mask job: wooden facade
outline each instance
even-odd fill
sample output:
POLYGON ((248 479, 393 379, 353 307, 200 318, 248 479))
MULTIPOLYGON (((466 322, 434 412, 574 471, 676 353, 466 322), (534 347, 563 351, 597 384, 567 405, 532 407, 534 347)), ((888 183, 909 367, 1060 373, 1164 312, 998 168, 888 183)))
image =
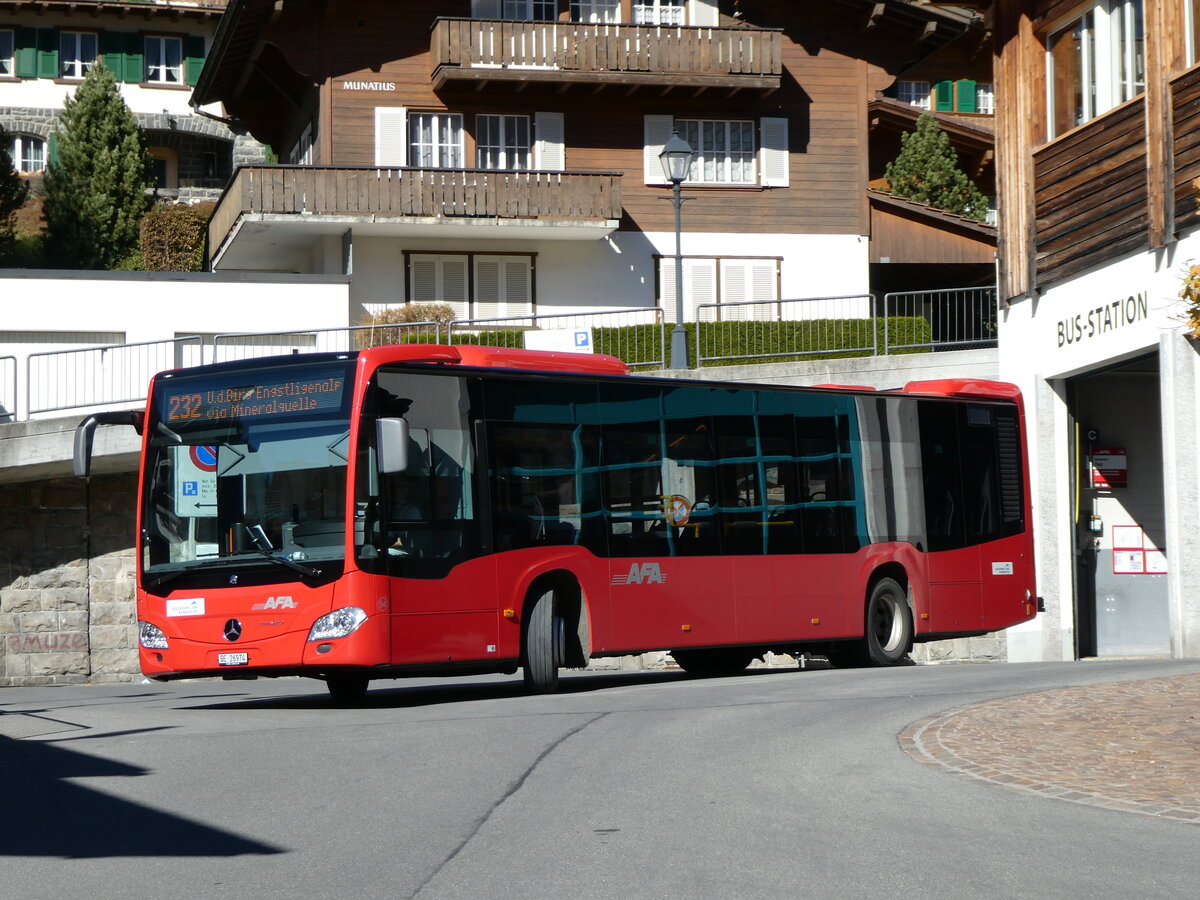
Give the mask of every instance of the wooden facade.
POLYGON ((1166 0, 1144 4, 1145 85, 1139 94, 1060 134, 1054 134, 1048 95, 1047 59, 1052 38, 1091 5, 1073 0, 996 0, 989 11, 995 28, 997 109, 997 179, 1001 213, 999 240, 1001 296, 1007 300, 1029 295, 1125 254, 1163 247, 1175 240, 1181 230, 1199 224, 1193 180, 1200 176, 1200 142, 1193 127, 1200 122, 1200 73, 1188 58, 1189 30, 1196 27, 1186 13, 1191 0, 1166 0))
POLYGON ((658 164, 647 151, 647 117, 753 122, 760 155, 767 122, 786 122, 783 177, 770 184, 761 171, 753 183, 686 185, 688 232, 849 235, 870 234, 867 102, 907 65, 962 35, 969 25, 963 16, 897 2, 881 4, 853 0, 816 4, 769 0, 703 0, 719 12, 717 24, 701 28, 587 24, 564 21, 568 3, 560 3, 560 20, 540 23, 473 18, 470 0, 339 0, 338 4, 298 0, 277 6, 263 0, 234 0, 196 94, 200 102, 220 101, 285 160, 301 140, 312 138, 312 164, 354 170, 379 165, 377 111, 395 106, 414 114, 444 112, 460 115, 465 138, 462 169, 475 169, 480 115, 558 116, 563 123, 563 169, 578 174, 620 172, 604 201, 619 196, 621 231, 672 231, 673 215, 663 183, 648 175, 658 164))

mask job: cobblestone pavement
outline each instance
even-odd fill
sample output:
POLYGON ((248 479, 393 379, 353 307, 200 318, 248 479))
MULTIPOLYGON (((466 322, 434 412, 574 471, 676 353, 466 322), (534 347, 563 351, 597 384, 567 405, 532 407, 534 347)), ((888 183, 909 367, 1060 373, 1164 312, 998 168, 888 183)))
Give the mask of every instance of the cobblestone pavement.
POLYGON ((1023 792, 1112 809, 1163 817, 1200 825, 1200 673, 1050 691, 962 707, 913 723, 898 736, 901 746, 919 762, 1023 792))

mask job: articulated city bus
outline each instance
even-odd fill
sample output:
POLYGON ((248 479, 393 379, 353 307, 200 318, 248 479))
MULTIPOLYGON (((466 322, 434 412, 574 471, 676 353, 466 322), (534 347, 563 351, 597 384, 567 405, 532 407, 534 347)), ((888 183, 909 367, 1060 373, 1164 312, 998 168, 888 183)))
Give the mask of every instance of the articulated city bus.
MULTIPOLYGON (((593 658, 668 649, 681 668, 699 675, 735 674, 766 651, 822 653, 836 664, 890 665, 902 661, 915 642, 982 634, 1033 618, 1036 604, 1022 401, 1013 385, 961 380, 914 383, 894 392, 855 388, 794 388, 632 376, 616 358, 465 346, 391 346, 337 354, 294 355, 168 371, 153 378, 146 411, 123 416, 144 432, 137 530, 137 612, 141 669, 155 679, 304 675, 322 678, 335 698, 359 697, 373 678, 522 671, 531 690, 554 691, 562 668, 581 668, 593 658)), ((99 413, 79 425, 76 470, 85 475, 94 426, 122 418, 99 413)))

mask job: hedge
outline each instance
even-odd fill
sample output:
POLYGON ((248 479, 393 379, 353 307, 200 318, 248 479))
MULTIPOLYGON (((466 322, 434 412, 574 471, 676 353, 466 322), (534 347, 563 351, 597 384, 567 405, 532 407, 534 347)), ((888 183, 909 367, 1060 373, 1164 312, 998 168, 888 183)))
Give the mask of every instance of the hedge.
MULTIPOLYGON (((886 319, 843 319, 839 320, 699 322, 702 356, 721 356, 703 361, 705 367, 799 360, 872 356, 886 346, 910 345, 907 349, 889 350, 891 354, 931 353, 932 332, 929 322, 921 317, 890 317, 886 319), (872 344, 872 328, 877 345, 872 344)), ((672 323, 663 328, 655 324, 592 328, 594 351, 615 356, 634 367, 660 364, 668 356, 672 323)), ((513 328, 482 331, 458 331, 453 334, 453 343, 514 348, 523 348, 526 329, 513 328)), ((696 323, 686 323, 689 367, 696 366, 696 323)), ((432 335, 402 334, 399 343, 428 343, 432 335)), ((377 335, 376 343, 383 343, 382 335, 377 335)))

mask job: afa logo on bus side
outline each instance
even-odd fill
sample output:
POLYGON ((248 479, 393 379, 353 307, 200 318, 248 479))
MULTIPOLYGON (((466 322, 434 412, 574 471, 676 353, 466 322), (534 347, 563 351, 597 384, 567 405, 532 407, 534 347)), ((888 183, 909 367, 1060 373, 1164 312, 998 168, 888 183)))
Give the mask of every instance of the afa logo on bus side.
POLYGON ((613 575, 611 579, 611 585, 627 585, 664 584, 668 576, 663 574, 658 563, 649 562, 640 564, 635 562, 631 566, 627 575, 613 575))

